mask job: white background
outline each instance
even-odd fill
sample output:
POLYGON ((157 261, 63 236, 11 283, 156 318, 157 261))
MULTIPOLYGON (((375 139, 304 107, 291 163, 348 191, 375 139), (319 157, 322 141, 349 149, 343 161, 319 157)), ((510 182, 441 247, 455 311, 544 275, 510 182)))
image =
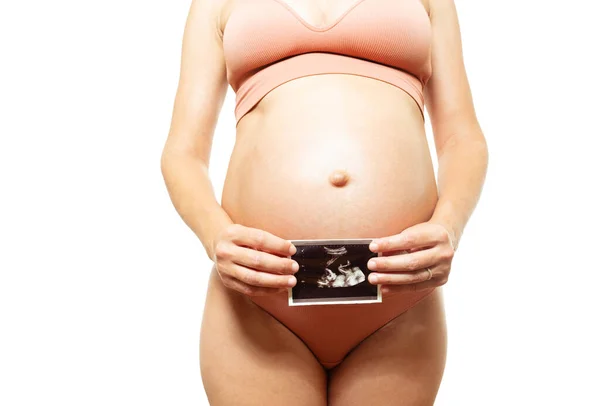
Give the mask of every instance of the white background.
MULTIPOLYGON (((181 40, 190 0, 151 1, 107 0, 101 2, 56 0, 0 3, 0 405, 206 405, 199 373, 198 338, 210 262, 197 239, 179 218, 168 197, 159 168, 160 153, 167 134, 178 77, 181 40)), ((479 206, 468 225, 445 292, 449 330, 448 364, 436 405, 600 405, 598 307, 600 221, 598 211, 600 66, 597 59, 600 29, 593 1, 456 1, 462 30, 465 59, 479 119, 489 144, 490 162, 487 181, 479 206)), ((219 198, 234 138, 233 95, 230 88, 217 129, 210 171, 219 198)))

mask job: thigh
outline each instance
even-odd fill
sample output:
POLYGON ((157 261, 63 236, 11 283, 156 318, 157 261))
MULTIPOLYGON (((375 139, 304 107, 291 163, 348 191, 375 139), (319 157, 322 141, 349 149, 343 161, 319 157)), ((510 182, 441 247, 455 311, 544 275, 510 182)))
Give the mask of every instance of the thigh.
POLYGON ((213 267, 211 272, 200 336, 200 363, 202 379, 210 405, 214 406, 227 405, 256 405, 317 406, 326 405, 326 373, 306 346, 284 326, 246 297, 223 286, 213 267))
POLYGON ((441 289, 437 289, 411 309, 393 320, 370 336, 351 352, 342 363, 330 372, 329 397, 331 406, 378 405, 430 406, 434 404, 445 367, 447 334, 441 289))

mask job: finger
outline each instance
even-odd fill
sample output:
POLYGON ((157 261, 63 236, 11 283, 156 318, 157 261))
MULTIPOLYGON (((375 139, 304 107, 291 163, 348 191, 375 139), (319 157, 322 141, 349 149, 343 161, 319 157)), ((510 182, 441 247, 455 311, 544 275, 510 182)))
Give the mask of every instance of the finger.
POLYGON ((398 234, 386 237, 375 239, 370 245, 370 249, 374 252, 384 252, 394 250, 408 250, 412 249, 432 246, 442 242, 448 239, 447 232, 439 225, 428 223, 419 223, 404 230, 398 234))
POLYGON ((235 279, 240 281, 248 285, 252 286, 274 288, 280 289, 281 288, 287 288, 295 286, 296 282, 296 277, 289 275, 281 275, 258 271, 233 263, 227 268, 227 274, 235 279))
POLYGON ((299 270, 299 264, 295 260, 285 257, 281 257, 265 252, 254 249, 231 244, 229 248, 230 254, 230 258, 233 262, 251 269, 272 273, 288 275, 293 275, 299 270))
POLYGON ((372 257, 366 264, 369 270, 381 272, 397 272, 416 271, 431 267, 438 263, 440 260, 438 250, 433 248, 431 249, 421 250, 408 253, 389 256, 372 257))
POLYGON ((248 296, 264 296, 278 294, 285 292, 288 288, 284 289, 261 287, 249 285, 243 282, 236 279, 227 276, 223 283, 226 287, 248 296))
POLYGON ((245 226, 237 224, 233 224, 228 230, 229 236, 231 241, 238 245, 244 246, 286 257, 295 254, 295 248, 291 242, 264 230, 245 226))
POLYGON ((381 273, 375 272, 370 273, 368 277, 369 282, 373 284, 389 285, 399 285, 414 284, 429 281, 435 276, 434 269, 431 269, 431 273, 426 269, 421 269, 421 270, 414 272, 381 273))

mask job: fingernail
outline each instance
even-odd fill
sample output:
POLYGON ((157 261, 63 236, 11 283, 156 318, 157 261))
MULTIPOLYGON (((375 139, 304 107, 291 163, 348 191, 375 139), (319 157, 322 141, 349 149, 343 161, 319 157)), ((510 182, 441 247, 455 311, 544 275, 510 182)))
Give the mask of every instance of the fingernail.
POLYGON ((293 287, 295 285, 296 281, 295 277, 290 277, 287 284, 289 287, 293 287))
POLYGON ((292 270, 295 274, 299 269, 299 265, 298 263, 294 261, 292 264, 292 270))
POLYGON ((292 244, 290 247, 289 251, 290 255, 294 255, 295 254, 297 250, 295 246, 292 244))
POLYGON ((377 275, 372 274, 370 275, 369 276, 370 282, 373 284, 377 283, 378 279, 377 275))
POLYGON ((379 247, 378 242, 375 241, 371 242, 371 243, 369 247, 371 251, 377 251, 379 247))
POLYGON ((376 269, 376 261, 372 259, 370 261, 369 259, 367 266, 368 264, 368 268, 372 270, 376 269))

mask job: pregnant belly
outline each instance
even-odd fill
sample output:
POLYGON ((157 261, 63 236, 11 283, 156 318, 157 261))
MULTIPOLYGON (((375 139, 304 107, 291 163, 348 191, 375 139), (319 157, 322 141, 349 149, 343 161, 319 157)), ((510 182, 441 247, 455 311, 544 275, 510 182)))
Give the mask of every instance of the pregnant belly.
POLYGON ((339 238, 372 238, 395 234, 409 226, 429 219, 437 201, 437 189, 429 151, 424 132, 405 131, 401 129, 387 130, 378 127, 375 131, 339 132, 289 130, 285 132, 265 130, 258 134, 246 134, 238 139, 231 158, 221 200, 222 206, 235 223, 262 229, 286 239, 339 238))

